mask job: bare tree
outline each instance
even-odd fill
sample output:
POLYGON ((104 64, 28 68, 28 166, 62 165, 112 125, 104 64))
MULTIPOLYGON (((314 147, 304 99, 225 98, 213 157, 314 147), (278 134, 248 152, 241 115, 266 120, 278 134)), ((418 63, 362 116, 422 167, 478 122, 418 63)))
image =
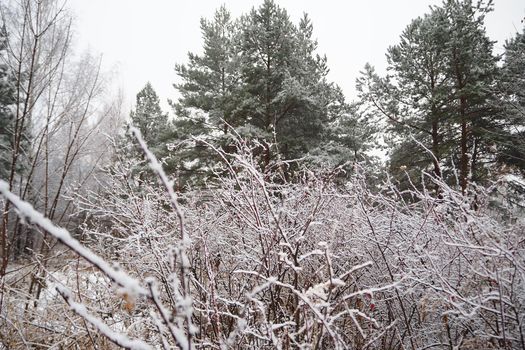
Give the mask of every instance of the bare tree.
MULTIPOLYGON (((71 202, 67 196, 68 191, 79 191, 86 187, 99 164, 107 159, 107 146, 100 137, 107 120, 115 116, 114 104, 104 104, 105 80, 101 77, 100 59, 87 54, 76 58, 71 48, 72 36, 71 27, 72 21, 64 2, 55 0, 36 1, 32 0, 14 1, 8 0, 0 4, 1 18, 7 32, 7 54, 4 60, 15 80, 16 98, 13 107, 14 121, 12 133, 9 176, 6 180, 10 189, 54 221, 66 226, 71 224, 71 202)), ((57 240, 44 231, 42 236, 35 229, 24 226, 19 217, 15 215, 9 201, 3 201, 0 228, 1 263, 0 268, 0 288, 5 291, 9 262, 24 256, 30 257, 27 289, 18 291, 25 296, 24 308, 27 312, 37 308, 48 270, 48 259, 57 240)), ((5 292, 0 298, 0 309, 4 309, 5 292)))

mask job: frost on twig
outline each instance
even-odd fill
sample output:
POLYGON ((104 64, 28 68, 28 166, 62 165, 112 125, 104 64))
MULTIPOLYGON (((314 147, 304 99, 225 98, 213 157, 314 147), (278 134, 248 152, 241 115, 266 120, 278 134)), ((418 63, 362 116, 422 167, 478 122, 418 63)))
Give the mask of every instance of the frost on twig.
MULTIPOLYGON (((181 272, 177 274, 175 270, 175 262, 172 260, 171 268, 164 266, 166 274, 162 276, 165 282, 168 278, 173 281, 170 293, 173 302, 170 306, 175 309, 169 311, 154 287, 151 279, 148 279, 147 288, 143 287, 141 282, 117 267, 111 265, 103 258, 74 239, 68 231, 55 225, 30 205, 11 192, 7 183, 0 180, 0 194, 16 208, 18 215, 29 223, 52 235, 57 240, 97 268, 120 287, 119 294, 123 296, 125 304, 124 308, 129 312, 133 312, 136 297, 142 297, 150 301, 160 315, 164 324, 169 330, 175 343, 182 349, 191 349, 191 337, 197 332, 192 322, 192 301, 189 288, 189 263, 186 253, 187 247, 190 243, 184 231, 184 219, 171 184, 154 155, 148 149, 141 137, 139 131, 134 131, 152 167, 158 175, 168 194, 172 205, 179 219, 179 225, 181 240, 178 245, 172 247, 173 256, 180 259, 181 272), (179 322, 180 318, 185 321, 186 326, 179 322)), ((126 336, 114 331, 101 320, 87 312, 85 305, 73 301, 70 292, 63 288, 57 287, 58 292, 76 313, 114 343, 127 348, 138 349, 148 349, 152 347, 139 340, 131 340, 126 336)), ((162 328, 154 316, 153 322, 160 333, 162 328)), ((167 341, 162 334, 158 334, 164 345, 167 341)), ((77 274, 77 286, 79 287, 78 276, 77 274)))
POLYGON ((98 268, 112 280, 119 285, 124 288, 132 295, 147 295, 147 290, 136 280, 123 271, 112 266, 101 257, 82 245, 75 239, 71 235, 66 229, 55 226, 50 220, 44 217, 41 213, 37 211, 28 203, 22 200, 10 191, 8 185, 5 181, 0 180, 0 193, 4 198, 12 203, 17 210, 19 215, 32 224, 36 225, 44 231, 49 233, 55 238, 98 268))
POLYGON ((62 296, 71 309, 98 330, 103 335, 109 339, 115 344, 127 349, 136 350, 151 350, 155 348, 141 340, 131 339, 122 333, 118 333, 114 331, 100 319, 89 313, 84 305, 74 301, 70 291, 63 287, 57 286, 56 288, 58 293, 62 296))
MULTIPOLYGON (((289 348, 379 349, 387 347, 411 349, 434 347, 477 349, 488 343, 493 348, 522 348, 524 301, 524 221, 502 222, 495 219, 488 205, 472 208, 465 197, 433 176, 431 180, 440 187, 439 198, 425 190, 415 189, 403 194, 389 181, 378 191, 372 191, 357 174, 343 188, 312 172, 292 181, 266 174, 259 165, 256 154, 257 146, 245 140, 238 140, 235 155, 216 148, 223 160, 213 188, 169 194, 171 183, 161 167, 153 167, 161 174, 163 186, 134 182, 126 163, 119 163, 109 176, 105 191, 92 197, 79 197, 78 210, 90 219, 82 228, 86 245, 105 261, 114 260, 139 279, 143 296, 130 303, 123 288, 120 296, 108 285, 88 276, 79 269, 74 297, 114 331, 162 348, 289 348)), ((78 329, 82 324, 77 317, 62 329, 78 329)), ((19 334, 21 329, 12 319, 8 327, 19 334)), ((478 203, 490 203, 480 188, 478 203)), ((67 324, 57 316, 55 324, 67 324)))

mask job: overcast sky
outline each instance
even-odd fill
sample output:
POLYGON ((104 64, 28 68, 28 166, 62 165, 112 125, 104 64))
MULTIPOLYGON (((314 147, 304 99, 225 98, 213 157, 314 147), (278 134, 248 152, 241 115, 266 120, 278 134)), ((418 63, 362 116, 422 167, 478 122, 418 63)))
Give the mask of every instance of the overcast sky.
MULTIPOLYGON (((88 50, 103 55, 104 68, 118 71, 116 84, 122 88, 129 103, 133 103, 136 94, 149 80, 161 97, 163 108, 167 109, 167 98, 176 99, 177 94, 172 85, 177 79, 174 69, 175 63, 186 63, 188 51, 201 53, 202 41, 199 23, 201 17, 211 18, 214 12, 221 4, 225 4, 235 17, 247 12, 253 7, 260 4, 263 0, 235 0, 229 1, 209 0, 69 0, 76 19, 77 46, 79 50, 88 50)), ((403 29, 415 18, 427 12, 430 5, 440 5, 440 0, 277 0, 279 5, 287 10, 292 20, 297 23, 304 12, 308 13, 314 25, 314 36, 319 40, 319 54, 327 54, 330 70, 330 79, 341 86, 349 100, 355 97, 355 79, 366 62, 373 64, 381 73, 386 65, 385 53, 388 46, 396 44, 403 29)), ((497 40, 496 50, 502 51, 504 40, 511 37, 524 26, 521 21, 525 16, 525 0, 495 0, 495 11, 489 14, 486 23, 488 34, 493 40, 497 40)))

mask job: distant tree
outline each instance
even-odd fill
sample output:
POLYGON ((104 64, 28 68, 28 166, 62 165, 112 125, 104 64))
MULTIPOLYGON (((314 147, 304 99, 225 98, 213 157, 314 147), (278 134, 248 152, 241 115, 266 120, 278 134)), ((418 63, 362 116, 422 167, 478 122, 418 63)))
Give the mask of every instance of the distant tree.
POLYGON ((137 93, 135 110, 130 115, 132 124, 140 130, 145 141, 150 145, 155 146, 158 144, 162 134, 166 129, 168 120, 166 114, 162 112, 159 98, 157 94, 149 81, 142 90, 137 93))
POLYGON ((516 33, 515 37, 506 42, 505 46, 504 61, 498 81, 498 89, 501 95, 500 111, 507 122, 504 128, 505 132, 501 134, 498 140, 498 159, 500 163, 513 166, 525 173, 525 35, 523 31, 520 33, 516 33))
MULTIPOLYGON (((145 141, 153 152, 159 157, 166 156, 167 152, 165 139, 170 130, 167 114, 162 111, 160 104, 160 99, 149 81, 136 95, 136 103, 135 108, 130 114, 130 124, 139 129, 145 141)), ((139 149, 133 137, 126 137, 120 144, 127 157, 134 158, 137 163, 133 170, 144 182, 145 178, 145 173, 150 173, 150 169, 147 166, 139 149)))
POLYGON ((13 139, 14 121, 15 123, 14 115, 11 109, 15 102, 15 86, 12 74, 8 69, 8 66, 4 63, 6 58, 7 32, 5 27, 1 27, 0 30, 0 178, 5 179, 9 177, 11 166, 11 157, 13 149, 13 139))
POLYGON ((225 6, 221 6, 216 12, 212 20, 201 19, 201 27, 204 43, 202 55, 188 53, 189 63, 176 65, 176 71, 183 82, 174 86, 179 90, 181 97, 176 103, 172 102, 176 116, 170 140, 172 149, 170 153, 168 170, 177 172, 178 186, 183 187, 189 184, 201 185, 213 176, 213 172, 218 161, 216 153, 205 146, 203 142, 208 142, 219 147, 227 148, 231 140, 230 135, 234 128, 243 124, 234 113, 239 104, 239 87, 240 81, 238 45, 238 25, 225 6))
POLYGON ((354 117, 353 111, 345 102, 341 90, 327 79, 328 69, 326 58, 316 54, 317 41, 313 39, 313 25, 306 14, 298 25, 292 24, 286 11, 271 0, 266 0, 260 7, 234 21, 223 6, 216 13, 212 21, 202 20, 201 24, 204 40, 204 50, 202 56, 189 53, 189 64, 176 66, 183 83, 176 85, 182 96, 174 106, 177 114, 175 121, 175 140, 180 149, 172 153, 181 160, 180 172, 203 175, 215 169, 218 162, 215 152, 203 145, 207 143, 228 151, 234 151, 231 134, 235 133, 259 144, 253 150, 264 170, 272 168, 271 163, 278 159, 309 158, 313 161, 319 161, 337 164, 354 158, 355 152, 347 150, 359 143, 348 140, 356 133, 346 129, 359 124, 350 122, 354 117), (195 139, 182 147, 182 139, 192 135, 195 139))
POLYGON ((484 26, 485 14, 492 10, 492 3, 479 2, 475 5, 469 0, 446 0, 441 7, 433 7, 429 14, 414 20, 404 31, 399 44, 389 48, 387 56, 389 65, 387 78, 379 78, 369 66, 359 83, 362 97, 377 114, 384 116, 390 126, 392 150, 390 160, 390 170, 404 178, 407 171, 414 175, 423 170, 454 183, 457 166, 460 188, 466 193, 468 182, 478 182, 486 179, 496 155, 493 149, 494 135, 500 133, 505 122, 494 107, 495 92, 493 88, 495 83, 498 57, 493 54, 493 42, 487 37, 484 26))

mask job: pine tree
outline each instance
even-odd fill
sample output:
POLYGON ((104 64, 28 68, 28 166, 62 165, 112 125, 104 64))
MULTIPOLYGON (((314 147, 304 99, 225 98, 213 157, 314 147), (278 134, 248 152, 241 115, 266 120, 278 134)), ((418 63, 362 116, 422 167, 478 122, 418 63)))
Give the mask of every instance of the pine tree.
POLYGON ((261 6, 242 18, 242 67, 243 89, 247 94, 240 109, 249 125, 256 130, 258 137, 268 142, 275 141, 279 150, 274 152, 267 147, 264 151, 263 163, 267 164, 278 155, 288 159, 302 157, 321 146, 331 122, 344 113, 346 107, 338 87, 327 81, 328 69, 326 59, 315 54, 317 42, 312 39, 313 28, 309 19, 305 14, 297 27, 291 22, 286 11, 270 0, 266 0, 261 6))
POLYGON ((455 98, 455 124, 460 129, 459 136, 459 145, 456 152, 459 167, 460 185, 464 194, 470 181, 477 182, 486 177, 487 169, 484 165, 493 161, 493 153, 490 148, 493 141, 491 134, 497 133, 501 128, 501 123, 490 101, 494 93, 492 87, 495 81, 498 57, 493 55, 493 43, 487 36, 484 25, 485 15, 492 10, 492 0, 485 4, 481 1, 474 5, 471 0, 458 1, 454 0, 448 0, 444 6, 445 12, 449 21, 448 39, 445 47, 448 57, 448 69, 447 74, 453 79, 455 98))
MULTIPOLYGON (((207 114, 207 125, 212 129, 216 129, 227 135, 230 126, 235 126, 240 124, 233 119, 233 114, 236 107, 235 94, 239 80, 237 49, 235 42, 237 34, 237 25, 226 8, 222 6, 216 12, 212 21, 201 19, 201 29, 204 41, 204 52, 201 56, 192 53, 188 53, 189 63, 185 65, 177 65, 176 70, 183 82, 174 86, 181 92, 182 97, 175 106, 177 114, 180 118, 193 119, 189 109, 199 109, 207 114)), ((211 130, 205 130, 206 134, 211 130)))
POLYGON ((260 7, 236 20, 232 20, 229 13, 223 6, 217 11, 212 21, 202 20, 201 24, 204 40, 204 50, 202 55, 189 54, 189 63, 176 68, 183 82, 177 85, 182 97, 175 106, 176 113, 174 139, 178 145, 184 137, 193 136, 193 140, 172 154, 182 164, 191 164, 191 168, 182 165, 181 171, 202 176, 214 169, 219 161, 205 144, 206 142, 229 151, 235 151, 229 134, 234 133, 258 143, 255 152, 264 168, 269 168, 270 163, 277 159, 291 159, 309 156, 320 158, 331 157, 335 152, 334 159, 343 159, 342 153, 352 158, 355 152, 347 152, 349 146, 356 145, 348 140, 353 133, 346 129, 357 124, 350 122, 353 117, 341 91, 337 86, 327 80, 328 69, 326 59, 316 54, 317 42, 312 38, 313 28, 310 19, 305 15, 297 26, 292 23, 286 11, 270 0, 266 0, 260 7), (330 133, 335 131, 343 132, 340 138, 330 133))
POLYGON ((149 81, 142 90, 137 94, 135 110, 130 115, 132 124, 140 130, 145 141, 151 147, 157 147, 162 134, 166 130, 167 122, 167 115, 161 111, 160 101, 158 96, 149 81))
POLYGON ((5 27, 0 27, 0 178, 7 180, 9 177, 11 170, 11 164, 13 141, 14 116, 10 108, 15 102, 15 92, 10 73, 9 73, 7 65, 3 64, 6 46, 7 33, 5 27))
POLYGON ((396 102, 395 107, 387 112, 393 124, 394 130, 398 133, 406 136, 409 132, 417 141, 405 138, 394 150, 391 161, 391 170, 398 169, 402 166, 406 166, 410 169, 425 169, 430 165, 435 176, 442 177, 442 166, 441 161, 450 146, 446 141, 450 135, 448 103, 450 99, 450 91, 451 83, 449 78, 446 74, 446 54, 441 47, 446 41, 446 18, 443 10, 438 8, 429 14, 414 20, 405 30, 401 36, 401 43, 389 48, 387 56, 391 74, 390 79, 395 81, 395 85, 391 85, 391 93, 396 102), (413 157, 413 149, 420 149, 419 157, 413 157), (418 142, 428 148, 432 153, 427 152, 419 146, 418 142), (399 115, 403 116, 401 121, 399 115))
POLYGON ((362 98, 390 122, 394 147, 390 159, 390 170, 405 178, 405 172, 416 175, 423 169, 454 184, 456 167, 459 171, 459 185, 465 194, 469 182, 477 182, 486 180, 496 155, 493 149, 494 135, 501 133, 504 122, 494 107, 494 83, 496 78, 498 57, 493 55, 493 44, 486 35, 484 24, 485 15, 492 10, 492 3, 480 1, 475 5, 469 0, 446 0, 441 7, 433 7, 429 14, 414 20, 403 33, 399 44, 388 49, 389 76, 381 79, 369 69, 361 81, 362 98))
POLYGON ((181 64, 176 66, 176 71, 183 82, 174 86, 181 92, 181 97, 176 103, 172 103, 176 114, 173 129, 170 136, 170 141, 173 147, 169 157, 170 170, 176 172, 180 188, 190 185, 201 186, 211 179, 219 161, 214 151, 207 147, 206 143, 228 150, 230 146, 231 133, 235 128, 243 123, 235 117, 235 111, 239 103, 237 99, 240 75, 238 65, 238 53, 236 41, 238 34, 238 25, 224 5, 216 11, 213 20, 201 19, 201 28, 204 42, 203 55, 188 54, 189 63, 185 65, 181 64))
MULTIPOLYGON (((149 149, 160 159, 167 154, 166 138, 169 131, 168 115, 163 113, 160 104, 159 98, 149 81, 142 90, 137 93, 136 100, 135 110, 130 113, 131 124, 140 130, 141 134, 149 149)), ((123 142, 124 149, 131 154, 131 158, 143 159, 142 152, 138 147, 135 140, 125 139, 123 142)), ((145 161, 141 161, 137 167, 135 167, 134 172, 139 174, 139 178, 145 179, 144 174, 150 171, 145 161)))
POLYGON ((505 43, 504 61, 498 81, 498 89, 501 94, 501 98, 498 102, 502 116, 506 120, 505 131, 498 140, 498 161, 503 164, 513 166, 519 169, 525 176, 525 31, 520 33, 516 33, 515 37, 505 43))

